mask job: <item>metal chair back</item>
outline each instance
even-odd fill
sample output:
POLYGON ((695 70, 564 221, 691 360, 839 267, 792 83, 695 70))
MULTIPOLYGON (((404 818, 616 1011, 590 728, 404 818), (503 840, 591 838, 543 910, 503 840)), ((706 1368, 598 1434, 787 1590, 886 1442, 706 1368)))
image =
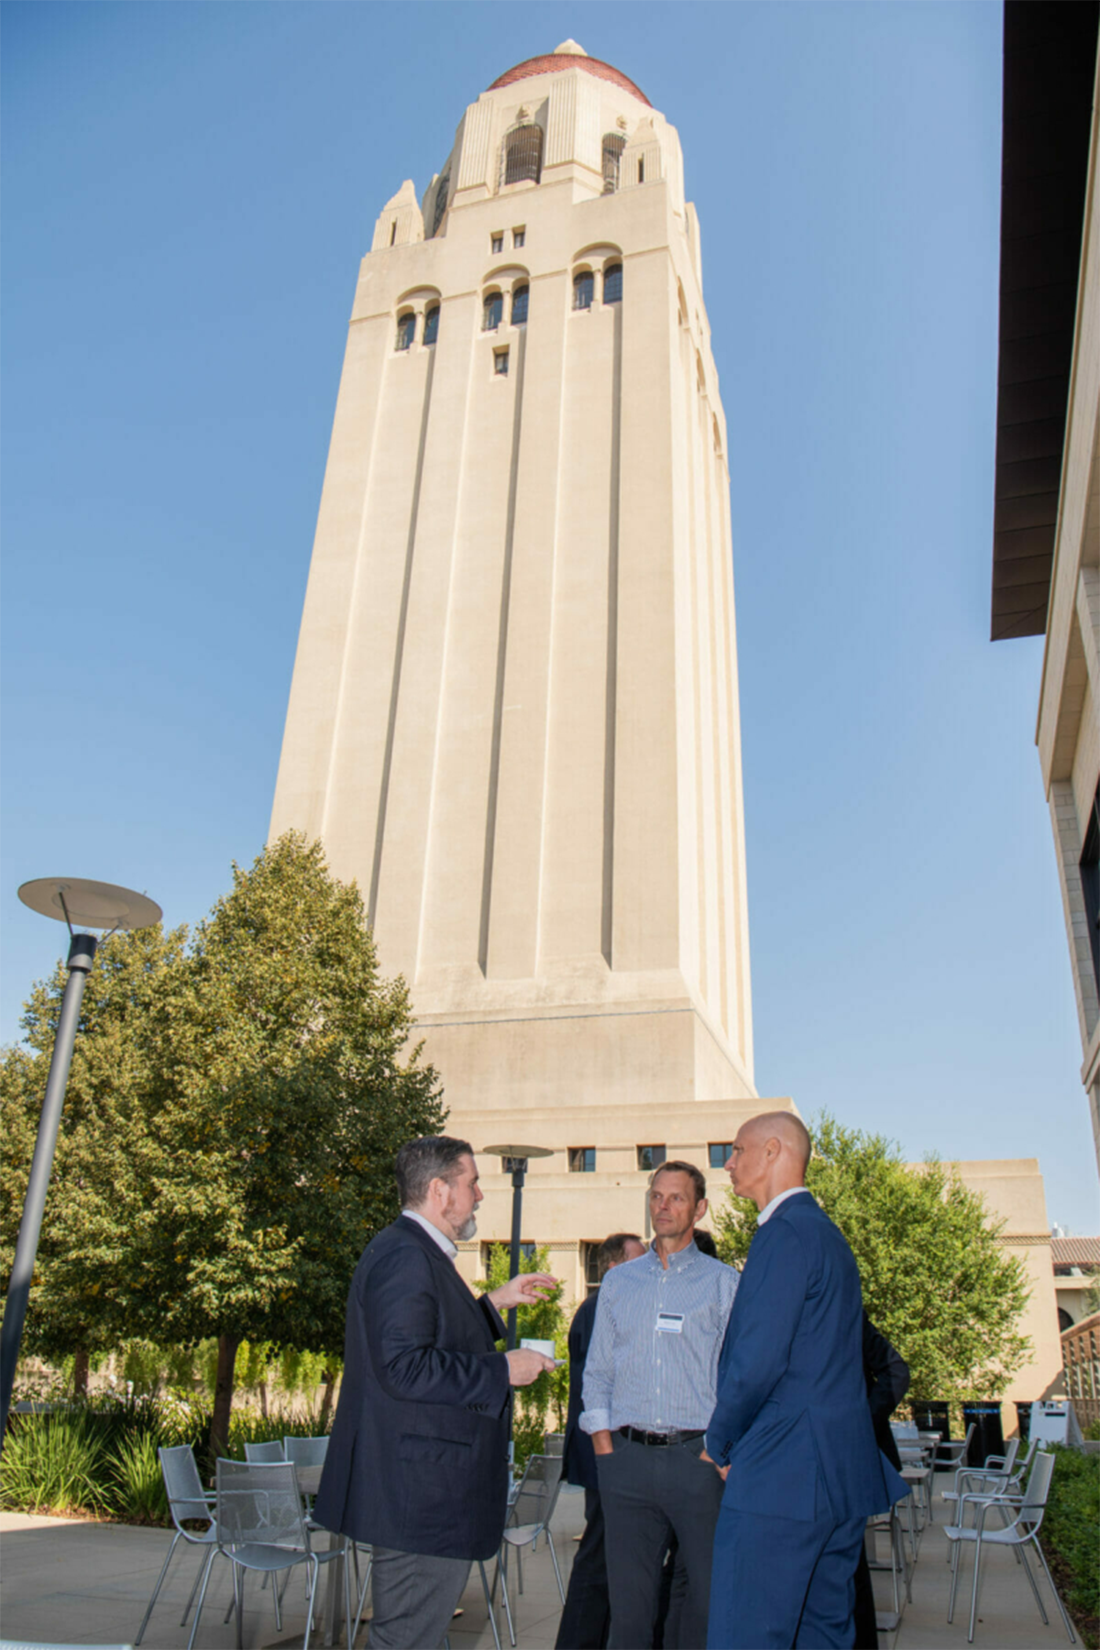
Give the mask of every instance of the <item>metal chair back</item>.
POLYGON ((214 1515, 210 1505, 205 1498, 193 1451, 189 1444, 171 1447, 159 1447, 158 1453, 171 1515, 178 1529, 184 1521, 204 1520, 212 1521, 214 1515))
POLYGON ((283 1444, 285 1459, 299 1466, 320 1466, 324 1464, 330 1437, 326 1435, 321 1437, 284 1437, 283 1444))
POLYGON ((219 1548, 232 1549, 253 1545, 278 1546, 308 1551, 309 1543, 294 1466, 291 1462, 253 1463, 220 1458, 217 1463, 217 1490, 216 1517, 219 1548))
POLYGON ((245 1459, 249 1462, 281 1462, 287 1459, 284 1450, 283 1443, 278 1440, 259 1442, 249 1442, 245 1444, 245 1459))
POLYGON ((560 1487, 562 1457, 533 1454, 529 1459, 510 1511, 510 1522, 513 1527, 535 1526, 545 1528, 553 1514, 560 1487))
POLYGON ((1052 1452, 1042 1451, 1035 1456, 1019 1512, 1017 1523, 1022 1526, 1027 1525, 1029 1533, 1036 1533, 1041 1524, 1047 1501, 1056 1458, 1052 1452))

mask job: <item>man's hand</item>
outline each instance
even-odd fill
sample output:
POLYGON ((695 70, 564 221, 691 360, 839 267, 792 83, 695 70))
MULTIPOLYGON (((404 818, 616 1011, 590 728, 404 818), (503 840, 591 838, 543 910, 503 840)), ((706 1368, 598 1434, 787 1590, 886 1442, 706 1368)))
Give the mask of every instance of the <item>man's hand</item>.
POLYGON ((538 1304, 557 1286, 559 1280, 548 1274, 530 1273, 519 1275, 489 1294, 488 1298, 500 1314, 514 1307, 538 1304))
POLYGON ((701 1452, 699 1459, 704 1462, 715 1466, 720 1478, 725 1482, 729 1472, 730 1468, 728 1464, 723 1467, 719 1467, 713 1460, 704 1448, 701 1452))
POLYGON ((591 1434, 594 1451, 596 1455, 605 1455, 613 1453, 612 1435, 610 1430, 601 1430, 591 1434))
POLYGON ((553 1371, 555 1367, 554 1360, 536 1351, 525 1348, 519 1348, 505 1353, 509 1371, 509 1382, 511 1386, 528 1386, 545 1371, 553 1371))

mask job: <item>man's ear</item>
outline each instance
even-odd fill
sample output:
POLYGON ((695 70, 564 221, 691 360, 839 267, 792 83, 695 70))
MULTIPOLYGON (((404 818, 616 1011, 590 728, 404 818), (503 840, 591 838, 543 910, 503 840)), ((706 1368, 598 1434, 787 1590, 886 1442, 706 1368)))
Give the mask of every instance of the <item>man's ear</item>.
POLYGON ((708 1202, 706 1198, 702 1198, 696 1206, 696 1211, 693 1225, 697 1224, 705 1216, 708 1206, 708 1202))

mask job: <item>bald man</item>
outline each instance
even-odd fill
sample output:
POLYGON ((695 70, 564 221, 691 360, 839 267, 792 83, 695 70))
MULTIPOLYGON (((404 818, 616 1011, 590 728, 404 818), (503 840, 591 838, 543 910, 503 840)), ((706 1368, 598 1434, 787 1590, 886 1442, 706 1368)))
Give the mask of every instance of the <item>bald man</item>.
POLYGON ((858 1270, 848 1244, 804 1186, 812 1145, 804 1125, 789 1113, 766 1113, 740 1127, 726 1166, 736 1195, 753 1199, 761 1213, 732 1312, 720 1364, 716 1406, 706 1433, 706 1451, 727 1480, 715 1538, 707 1650, 792 1650, 792 1646, 850 1649, 854 1642, 854 1575, 867 1516, 884 1512, 908 1490, 877 1451, 864 1382, 862 1356, 862 1301, 858 1270))

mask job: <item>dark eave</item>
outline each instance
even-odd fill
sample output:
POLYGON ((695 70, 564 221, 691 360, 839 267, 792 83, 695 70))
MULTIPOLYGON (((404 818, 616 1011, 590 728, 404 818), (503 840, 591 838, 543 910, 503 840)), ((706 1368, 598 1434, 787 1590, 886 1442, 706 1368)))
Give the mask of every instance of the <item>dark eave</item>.
POLYGON ((1044 633, 1049 599, 1074 332, 1100 6, 1100 0, 1005 0, 999 357, 991 634, 993 640, 1044 633))

